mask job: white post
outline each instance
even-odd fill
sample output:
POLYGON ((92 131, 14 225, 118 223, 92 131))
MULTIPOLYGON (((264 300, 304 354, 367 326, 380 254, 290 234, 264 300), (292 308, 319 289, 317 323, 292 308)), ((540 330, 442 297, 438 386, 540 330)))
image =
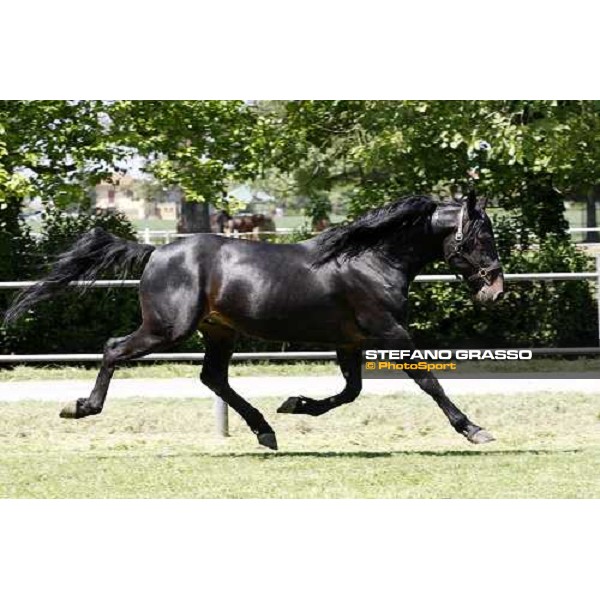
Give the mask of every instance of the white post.
POLYGON ((598 344, 600 347, 600 254, 596 254, 596 293, 598 316, 598 344))
POLYGON ((216 432, 219 437, 229 437, 228 418, 228 406, 220 397, 215 397, 214 404, 215 415, 216 423, 216 432))
POLYGON ((148 227, 146 227, 144 233, 144 243, 146 244, 150 244, 150 231, 148 227))

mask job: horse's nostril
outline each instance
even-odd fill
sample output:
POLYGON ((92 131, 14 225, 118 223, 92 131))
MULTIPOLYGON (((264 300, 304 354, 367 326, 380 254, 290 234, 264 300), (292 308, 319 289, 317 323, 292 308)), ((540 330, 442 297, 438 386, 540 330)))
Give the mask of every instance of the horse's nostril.
POLYGON ((504 293, 503 291, 498 291, 493 295, 492 300, 495 302, 499 300, 503 297, 504 293))

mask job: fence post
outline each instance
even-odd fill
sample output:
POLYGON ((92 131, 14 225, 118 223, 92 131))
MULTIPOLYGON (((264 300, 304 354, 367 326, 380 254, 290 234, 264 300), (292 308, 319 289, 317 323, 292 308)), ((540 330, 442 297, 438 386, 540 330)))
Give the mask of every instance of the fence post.
POLYGON ((596 295, 598 318, 598 344, 600 347, 600 254, 596 254, 596 295))
POLYGON ((220 397, 215 397, 214 403, 214 407, 216 423, 216 432, 218 436, 223 437, 229 437, 228 418, 228 406, 220 397))

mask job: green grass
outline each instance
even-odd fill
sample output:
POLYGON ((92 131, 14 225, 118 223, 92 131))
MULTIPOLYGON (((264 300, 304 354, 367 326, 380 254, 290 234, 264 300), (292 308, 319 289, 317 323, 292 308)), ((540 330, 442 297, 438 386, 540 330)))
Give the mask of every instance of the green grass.
MULTIPOLYGON (((274 219, 277 228, 292 228, 294 229, 309 225, 309 220, 306 216, 300 215, 287 215, 289 216, 278 217, 274 219)), ((329 216, 332 223, 338 223, 343 221, 347 217, 344 215, 339 215, 333 214, 329 216)))
MULTIPOLYGON (((339 368, 335 362, 324 363, 299 361, 293 363, 269 362, 255 362, 231 363, 229 372, 231 376, 285 376, 328 375, 340 374, 339 368)), ((90 379, 96 377, 99 365, 92 363, 87 366, 50 366, 46 367, 21 365, 9 368, 0 368, 0 381, 66 380, 81 379, 90 379)), ((153 364, 135 363, 119 367, 115 373, 115 378, 127 379, 136 378, 152 378, 197 377, 201 369, 201 364, 177 363, 157 363, 153 364)))
POLYGON ((152 218, 150 219, 131 219, 131 222, 135 230, 143 230, 147 228, 153 231, 170 231, 175 232, 177 223, 175 220, 160 219, 156 218, 152 218))
POLYGON ((277 432, 280 448, 278 454, 258 448, 255 438, 233 413, 230 418, 232 437, 222 441, 214 436, 211 401, 203 400, 110 401, 102 415, 79 421, 58 420, 58 404, 47 402, 0 403, 0 497, 225 498, 344 498, 365 497, 388 498, 530 498, 569 498, 600 497, 600 398, 578 394, 556 394, 457 398, 458 404, 496 435, 498 441, 484 446, 472 446, 450 428, 440 411, 426 396, 418 394, 399 397, 362 397, 356 402, 318 418, 275 413, 281 398, 255 401, 277 432))
MULTIPOLYGON (((463 365, 460 371, 479 372, 483 371, 491 373, 528 371, 533 372, 600 372, 600 357, 596 358, 560 359, 535 359, 527 362, 507 361, 488 361, 463 365)), ((259 361, 255 362, 231 363, 230 376, 296 376, 339 375, 339 368, 335 362, 298 361, 293 363, 259 361)), ((66 380, 81 379, 90 379, 96 376, 98 365, 91 362, 88 366, 26 366, 4 367, 0 368, 0 381, 66 380)), ((201 364, 177 363, 135 363, 118 367, 114 378, 126 379, 137 378, 154 378, 197 377, 201 368, 201 364)))

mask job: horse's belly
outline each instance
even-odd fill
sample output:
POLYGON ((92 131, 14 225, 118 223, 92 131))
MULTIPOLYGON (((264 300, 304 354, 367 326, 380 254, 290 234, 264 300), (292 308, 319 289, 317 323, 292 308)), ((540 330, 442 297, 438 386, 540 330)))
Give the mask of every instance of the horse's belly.
POLYGON ((345 300, 327 280, 320 281, 310 270, 293 269, 291 265, 287 269, 281 268, 279 277, 267 276, 259 269, 247 269, 243 275, 233 276, 229 272, 229 279, 219 281, 213 295, 209 294, 209 319, 223 324, 244 334, 268 340, 334 344, 354 342, 359 334, 353 313, 345 300))
POLYGON ((268 315, 254 316, 223 313, 219 311, 212 311, 208 317, 209 321, 222 324, 249 336, 260 338, 265 340, 331 344, 348 343, 356 342, 361 336, 357 326, 351 318, 344 318, 340 312, 333 313, 316 311, 309 314, 283 315, 268 315))

